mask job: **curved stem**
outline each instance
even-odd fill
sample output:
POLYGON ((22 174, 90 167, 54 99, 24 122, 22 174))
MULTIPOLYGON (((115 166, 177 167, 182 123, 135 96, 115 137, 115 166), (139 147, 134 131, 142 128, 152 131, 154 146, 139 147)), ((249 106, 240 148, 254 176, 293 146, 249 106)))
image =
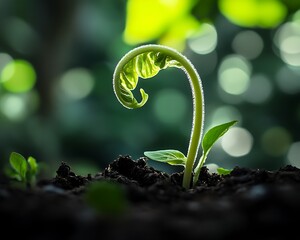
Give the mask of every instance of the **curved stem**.
POLYGON ((185 167, 183 181, 183 188, 190 188, 192 174, 194 163, 196 159, 201 139, 204 119, 204 103, 202 85, 201 80, 195 68, 191 62, 187 58, 177 51, 171 48, 159 45, 154 45, 150 44, 150 45, 141 46, 131 51, 123 57, 116 68, 117 69, 113 76, 120 74, 120 69, 122 69, 129 60, 142 53, 150 51, 155 51, 163 53, 180 63, 187 76, 189 80, 193 96, 193 121, 192 125, 191 136, 188 149, 186 166, 185 167))

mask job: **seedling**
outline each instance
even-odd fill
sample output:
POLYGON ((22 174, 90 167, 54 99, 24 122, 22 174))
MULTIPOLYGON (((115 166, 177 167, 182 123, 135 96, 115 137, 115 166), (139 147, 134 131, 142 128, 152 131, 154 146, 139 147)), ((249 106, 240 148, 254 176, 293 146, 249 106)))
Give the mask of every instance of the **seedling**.
MULTIPOLYGON (((184 188, 190 188, 193 169, 195 164, 203 130, 204 116, 204 104, 202 83, 198 73, 194 66, 187 58, 177 51, 171 48, 164 46, 151 44, 138 47, 129 52, 120 60, 115 69, 113 77, 113 86, 115 94, 120 103, 125 107, 131 109, 142 107, 148 101, 148 94, 142 88, 140 89, 141 101, 137 101, 132 92, 137 86, 139 77, 145 79, 153 77, 161 70, 170 67, 174 67, 182 69, 186 74, 189 80, 193 96, 193 120, 190 140, 187 155, 177 150, 170 150, 148 151, 143 154, 153 160, 167 163, 173 165, 181 165, 185 167, 183 180, 182 184, 184 188)), ((227 132, 230 127, 234 125, 237 121, 231 121, 212 128, 204 135, 202 142, 202 155, 199 160, 197 165, 194 170, 193 185, 197 184, 201 168, 205 162, 206 158, 214 143, 223 135, 227 132)))
POLYGON ((218 169, 217 167, 217 171, 219 175, 229 175, 232 171, 234 169, 227 169, 219 167, 218 169))
POLYGON ((33 157, 30 156, 27 160, 20 154, 15 152, 12 152, 9 159, 10 167, 11 165, 12 170, 9 174, 9 176, 25 184, 27 185, 25 186, 30 186, 35 182, 37 173, 38 171, 38 165, 36 161, 33 157))

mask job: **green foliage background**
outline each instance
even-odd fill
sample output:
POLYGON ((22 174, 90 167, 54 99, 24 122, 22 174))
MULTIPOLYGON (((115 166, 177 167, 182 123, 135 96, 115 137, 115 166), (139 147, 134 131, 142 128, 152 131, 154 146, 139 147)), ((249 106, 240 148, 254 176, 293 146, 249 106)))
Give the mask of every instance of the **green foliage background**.
MULTIPOLYGON (((300 11, 300 2, 292 0, 247 0, 243 1, 231 0, 173 0, 92 0, 88 1, 54 0, 1 0, 0 8, 0 165, 6 165, 11 151, 18 152, 25 156, 31 155, 51 168, 55 168, 62 161, 67 161, 83 173, 94 172, 104 167, 120 154, 128 154, 135 158, 141 157, 144 151, 171 148, 186 152, 192 121, 192 104, 188 81, 180 70, 163 71, 156 77, 148 81, 141 81, 141 85, 150 95, 149 102, 141 109, 130 111, 120 105, 114 95, 112 88, 112 76, 115 66, 124 53, 136 46, 147 43, 159 43, 174 47, 181 51, 194 63, 203 81, 206 106, 205 129, 228 120, 239 120, 238 129, 227 142, 231 144, 220 143, 211 153, 207 162, 216 163, 226 168, 230 168, 236 165, 272 169, 288 164, 300 165, 299 153, 300 139, 300 49, 300 11), (236 82, 230 82, 240 71, 237 67, 245 68, 246 80, 241 86, 237 76, 236 82), (237 92, 229 92, 237 86, 237 92)), ((173 171, 160 165, 154 165, 164 170, 173 171)))

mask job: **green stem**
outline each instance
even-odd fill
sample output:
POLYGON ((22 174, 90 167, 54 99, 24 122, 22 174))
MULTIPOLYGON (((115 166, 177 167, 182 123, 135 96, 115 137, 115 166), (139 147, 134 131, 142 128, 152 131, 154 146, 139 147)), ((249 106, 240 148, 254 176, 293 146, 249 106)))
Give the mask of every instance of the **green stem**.
POLYGON ((197 165, 194 170, 193 182, 193 186, 195 186, 199 178, 200 172, 203 165, 207 157, 207 156, 208 155, 203 153, 199 160, 198 164, 197 165))
POLYGON ((187 58, 177 51, 171 48, 159 45, 154 45, 150 44, 136 48, 125 55, 121 60, 116 68, 117 70, 113 75, 118 76, 125 65, 129 61, 138 55, 147 52, 155 51, 163 53, 180 63, 189 80, 193 96, 193 121, 190 141, 189 144, 187 156, 187 160, 184 172, 183 181, 183 187, 187 189, 190 188, 191 180, 192 173, 194 164, 196 159, 201 139, 204 119, 204 103, 202 85, 201 80, 195 68, 191 62, 187 58))
POLYGON ((191 88, 193 93, 193 122, 190 141, 187 156, 187 161, 184 173, 183 182, 183 187, 187 189, 190 188, 191 179, 194 163, 195 163, 199 147, 203 129, 204 117, 204 103, 202 85, 200 78, 196 70, 192 64, 188 59, 181 55, 182 59, 178 60, 183 66, 190 81, 191 88))

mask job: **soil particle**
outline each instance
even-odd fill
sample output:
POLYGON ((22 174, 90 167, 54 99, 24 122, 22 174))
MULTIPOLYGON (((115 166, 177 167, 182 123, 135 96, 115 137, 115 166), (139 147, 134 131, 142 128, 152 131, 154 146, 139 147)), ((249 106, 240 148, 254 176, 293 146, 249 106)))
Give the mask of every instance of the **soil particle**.
POLYGON ((6 177, 0 175, 0 210, 2 234, 12 234, 10 228, 15 228, 14 235, 27 239, 144 239, 224 239, 284 239, 291 235, 296 234, 300 208, 300 169, 289 165, 273 171, 235 167, 229 175, 223 176, 209 173, 206 167, 202 168, 197 185, 192 189, 187 190, 181 187, 183 173, 175 173, 170 175, 148 166, 146 158, 141 158, 135 161, 128 156, 121 156, 108 165, 106 169, 94 175, 80 176, 75 174, 67 163, 61 163, 53 179, 40 180, 35 187, 25 189, 14 187, 6 177), (129 205, 127 209, 121 216, 109 216, 95 211, 84 199, 84 195, 89 184, 99 181, 110 181, 118 184, 125 190, 129 205))

